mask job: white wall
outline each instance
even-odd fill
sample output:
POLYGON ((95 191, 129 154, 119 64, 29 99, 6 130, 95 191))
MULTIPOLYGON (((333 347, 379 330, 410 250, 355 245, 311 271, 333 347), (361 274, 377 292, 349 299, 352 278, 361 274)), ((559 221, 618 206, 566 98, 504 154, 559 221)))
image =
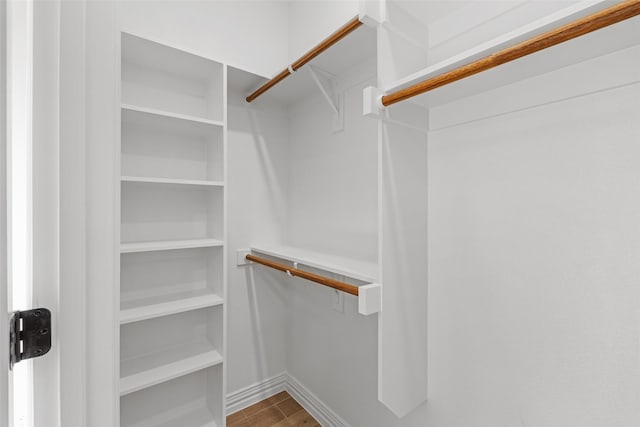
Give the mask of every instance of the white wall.
POLYGON ((270 77, 286 67, 288 51, 288 11, 287 2, 275 0, 223 0, 207 1, 203 0, 171 1, 134 1, 125 0, 118 1, 120 26, 125 31, 166 43, 257 74, 270 77))
POLYGON ((288 29, 289 39, 288 48, 289 64, 297 59, 321 41, 346 23, 352 18, 358 15, 359 9, 359 0, 292 0, 287 2, 288 6, 288 29))
MULTIPOLYGON (((375 122, 361 115, 361 101, 364 84, 359 84, 346 90, 345 127, 343 131, 332 132, 333 111, 318 89, 307 102, 300 102, 290 109, 289 122, 290 154, 288 199, 289 203, 289 220, 285 232, 288 243, 298 247, 304 247, 314 250, 377 263, 377 127, 375 122)), ((374 70, 364 77, 371 84, 374 70)))
POLYGON ((640 314, 637 307, 640 295, 635 279, 640 273, 640 238, 638 192, 639 173, 635 160, 640 154, 638 59, 637 48, 575 67, 568 73, 563 70, 442 108, 478 111, 488 102, 511 106, 519 100, 531 100, 525 108, 432 132, 430 136, 429 189, 429 323, 430 425, 491 426, 627 426, 640 424, 638 407, 640 314), (622 86, 585 95, 584 90, 571 94, 556 95, 572 75, 613 76, 627 68, 637 70, 622 86), (538 102, 541 91, 548 99, 538 102))
POLYGON ((279 272, 236 266, 235 250, 248 247, 257 242, 279 242, 287 217, 287 200, 284 194, 288 185, 288 117, 284 108, 273 104, 247 104, 244 100, 245 93, 230 90, 228 114, 228 168, 227 177, 228 229, 227 348, 227 392, 231 393, 286 371, 286 317, 289 295, 279 272))
MULTIPOLYGON (((286 230, 287 242, 293 245, 342 256, 376 262, 378 253, 377 220, 378 191, 377 186, 377 122, 363 116, 361 112, 362 89, 375 82, 375 69, 371 67, 352 80, 361 82, 347 89, 345 93, 345 131, 331 133, 332 113, 324 98, 318 93, 307 100, 296 104, 290 109, 289 124, 290 151, 289 222, 286 230)), ((391 420, 390 415, 377 400, 377 315, 363 316, 357 313, 357 298, 345 294, 345 313, 340 313, 332 308, 334 291, 299 279, 287 280, 290 297, 287 351, 287 371, 346 421, 354 426, 367 425, 373 420, 391 420)))

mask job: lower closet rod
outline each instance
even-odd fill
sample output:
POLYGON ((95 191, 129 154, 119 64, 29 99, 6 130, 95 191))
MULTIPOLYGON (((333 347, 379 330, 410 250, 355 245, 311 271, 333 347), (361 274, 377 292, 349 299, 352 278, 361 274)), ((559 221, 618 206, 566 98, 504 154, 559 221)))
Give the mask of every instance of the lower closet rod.
POLYGON ((357 296, 359 292, 357 286, 346 283, 308 272, 295 268, 290 267, 285 265, 249 254, 244 257, 249 261, 252 261, 289 274, 292 276, 296 276, 349 294, 357 296))

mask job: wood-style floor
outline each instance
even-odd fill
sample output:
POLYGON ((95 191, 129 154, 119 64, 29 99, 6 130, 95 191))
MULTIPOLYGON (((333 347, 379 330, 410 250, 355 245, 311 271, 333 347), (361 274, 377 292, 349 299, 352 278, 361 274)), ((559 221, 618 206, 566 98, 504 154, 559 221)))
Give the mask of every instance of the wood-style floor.
POLYGON ((284 391, 273 396, 235 413, 227 416, 227 427, 321 427, 319 423, 292 398, 287 392, 284 391))

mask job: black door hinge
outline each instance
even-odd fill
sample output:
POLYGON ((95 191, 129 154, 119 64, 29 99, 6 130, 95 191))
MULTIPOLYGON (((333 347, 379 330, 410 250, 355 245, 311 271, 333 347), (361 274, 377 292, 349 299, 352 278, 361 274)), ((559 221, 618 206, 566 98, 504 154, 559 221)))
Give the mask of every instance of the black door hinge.
POLYGON ((10 369, 14 365, 22 360, 41 356, 47 353, 51 347, 51 314, 49 310, 44 308, 39 308, 35 309, 22 311, 13 312, 10 321, 10 369))

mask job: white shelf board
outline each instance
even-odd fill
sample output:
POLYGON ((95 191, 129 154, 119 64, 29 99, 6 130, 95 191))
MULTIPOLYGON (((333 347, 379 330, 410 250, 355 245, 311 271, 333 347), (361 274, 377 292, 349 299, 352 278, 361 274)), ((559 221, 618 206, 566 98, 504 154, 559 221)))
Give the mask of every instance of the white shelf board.
POLYGON ((126 176, 121 176, 121 182, 146 183, 181 185, 203 186, 224 187, 224 183, 221 181, 199 180, 185 179, 165 178, 153 177, 126 176))
POLYGON ((140 423, 130 424, 124 419, 121 424, 122 427, 218 427, 211 412, 205 407, 186 408, 186 410, 181 408, 178 414, 168 411, 165 413, 157 413, 141 422, 140 423))
MULTIPOLYGON (((428 107, 434 107, 518 81, 546 73, 609 53, 640 44, 640 17, 635 17, 519 59, 415 97, 412 101, 428 107)), ((605 1, 587 2, 583 1, 508 33, 445 60, 429 66, 410 75, 384 86, 382 90, 386 93, 405 88, 411 85, 440 75, 528 39, 605 8, 611 4, 605 1)))
POLYGON ((218 426, 213 419, 214 417, 208 409, 204 408, 199 408, 189 412, 154 425, 154 427, 218 427, 218 426))
POLYGON ((190 291, 184 292, 177 294, 170 294, 131 300, 121 302, 120 319, 120 323, 124 324, 169 315, 202 308, 220 305, 224 303, 223 299, 209 290, 190 291))
POLYGON ((154 353, 133 359, 121 361, 120 395, 122 396, 200 370, 222 363, 223 359, 219 352, 209 342, 196 342, 158 353, 154 353))
POLYGON ((323 253, 287 246, 279 246, 251 245, 251 251, 286 260, 340 275, 361 281, 371 283, 377 282, 378 272, 378 266, 376 263, 342 257, 330 254, 323 253))
POLYGON ((176 119, 188 121, 210 125, 223 127, 224 125, 223 121, 212 120, 200 117, 187 115, 151 108, 139 106, 128 104, 122 104, 121 106, 122 110, 129 111, 144 113, 176 119))
POLYGON ((126 253, 143 252, 169 250, 179 249, 198 248, 222 246, 224 245, 223 241, 210 238, 203 238, 201 239, 173 240, 161 241, 137 242, 133 242, 121 243, 120 248, 120 253, 126 253))

